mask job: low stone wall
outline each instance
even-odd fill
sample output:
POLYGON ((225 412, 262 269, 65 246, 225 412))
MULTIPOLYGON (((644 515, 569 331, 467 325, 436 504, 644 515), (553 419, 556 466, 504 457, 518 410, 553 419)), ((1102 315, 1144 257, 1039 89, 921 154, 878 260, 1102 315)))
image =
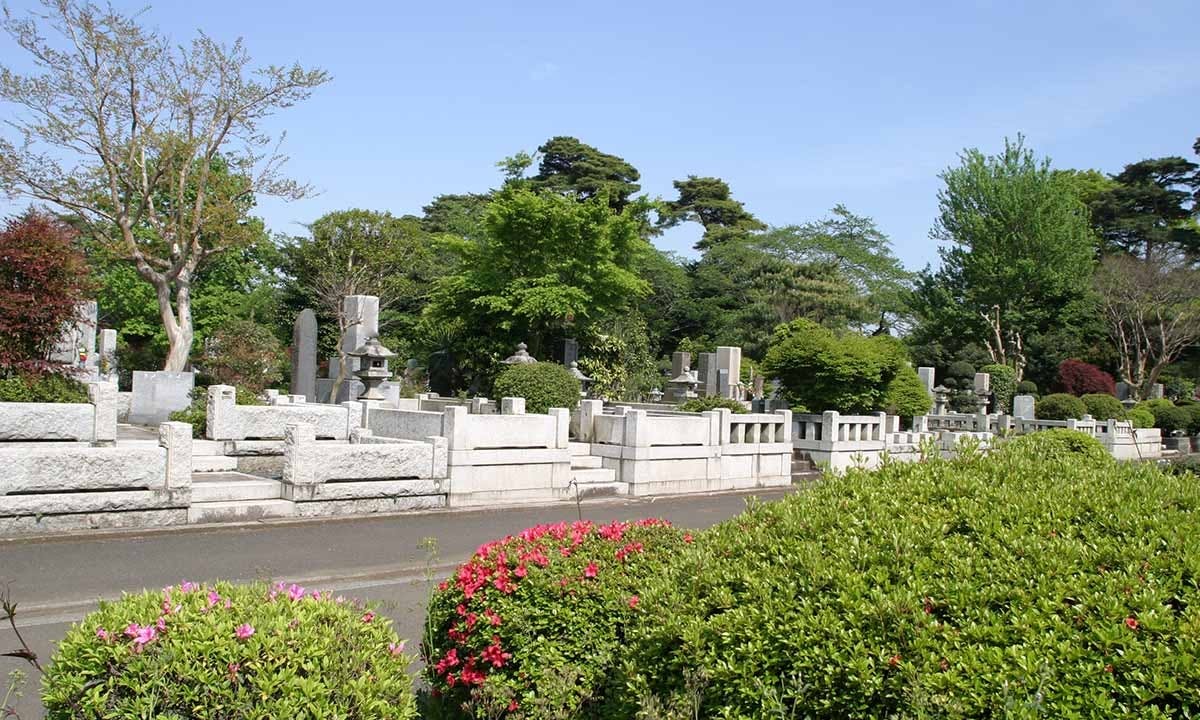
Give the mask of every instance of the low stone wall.
POLYGON ((82 529, 140 527, 186 523, 191 489, 191 426, 183 423, 163 423, 159 429, 159 446, 148 448, 88 447, 0 448, 0 535, 49 532, 82 529))
POLYGON ((206 437, 213 440, 282 439, 289 424, 301 423, 313 425, 318 438, 348 440, 351 429, 358 426, 361 410, 358 402, 348 402, 337 405, 296 402, 284 404, 259 406, 237 405, 234 387, 225 385, 213 385, 208 388, 206 437))
POLYGON ((438 508, 446 505, 447 449, 444 437, 431 437, 418 441, 373 438, 369 431, 357 430, 348 444, 317 442, 313 424, 297 423, 288 425, 285 433, 282 480, 283 498, 296 503, 296 513, 301 516, 374 513, 438 508))
POLYGON ((118 409, 116 387, 110 383, 94 382, 87 385, 89 403, 0 403, 0 448, 4 442, 70 441, 109 445, 115 441, 118 409))
POLYGON ((640 496, 719 491, 788 485, 791 481, 791 411, 783 410, 773 414, 735 415, 725 408, 686 417, 649 415, 647 411, 619 406, 606 414, 600 401, 582 401, 580 411, 580 439, 590 443, 591 454, 602 458, 603 466, 615 470, 617 480, 628 484, 629 494, 640 496))

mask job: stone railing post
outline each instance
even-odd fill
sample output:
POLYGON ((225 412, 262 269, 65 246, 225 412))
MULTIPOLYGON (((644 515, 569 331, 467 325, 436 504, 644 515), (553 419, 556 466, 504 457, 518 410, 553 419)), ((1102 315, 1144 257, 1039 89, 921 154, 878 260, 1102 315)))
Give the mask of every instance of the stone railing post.
POLYGON ((500 411, 502 415, 522 415, 526 414, 525 405, 526 407, 525 399, 518 397, 505 397, 501 399, 500 411))
POLYGON ((116 440, 117 418, 118 413, 117 402, 117 385, 106 382, 88 383, 88 395, 93 408, 93 430, 92 443, 96 446, 110 446, 115 444, 116 440))
MULTIPOLYGON (((547 413, 555 420, 555 434, 554 447, 559 449, 569 447, 570 412, 564 408, 550 408, 547 413)), ((524 402, 522 398, 522 407, 524 402)))
POLYGON ((782 427, 782 436, 776 434, 772 441, 775 442, 782 442, 791 444, 793 437, 793 412, 789 409, 774 410, 774 414, 781 417, 782 427))
POLYGON ((349 437, 354 428, 361 427, 365 427, 364 423, 367 418, 367 410, 361 401, 345 401, 339 404, 346 409, 346 426, 345 437, 349 437))
POLYGON ((579 429, 578 440, 581 442, 592 442, 595 433, 594 426, 595 418, 603 413, 603 401, 591 399, 593 400, 581 400, 579 404, 579 429))
POLYGON ((709 445, 723 445, 732 444, 732 425, 731 421, 732 413, 728 408, 715 408, 714 410, 701 413, 701 416, 709 418, 709 445))
POLYGON ((624 435, 622 444, 629 447, 649 447, 648 418, 645 410, 635 409, 628 409, 625 414, 624 435))
POLYGON ((293 500, 310 500, 314 494, 315 470, 305 449, 316 442, 315 425, 308 423, 289 423, 285 426, 284 437, 284 463, 281 477, 284 499, 293 500))
POLYGON ((436 436, 430 436, 425 439, 432 445, 432 462, 431 477, 435 479, 444 479, 448 478, 448 445, 446 437, 436 436))
POLYGON ((190 498, 192 483, 192 425, 180 422, 166 422, 159 425, 159 445, 166 450, 166 473, 165 481, 166 489, 172 501, 177 501, 184 505, 190 504, 190 498))
POLYGON ((821 449, 829 450, 840 439, 838 435, 839 419, 839 413, 836 411, 825 411, 822 413, 821 428, 821 449))
POLYGON ((443 427, 449 450, 463 450, 470 449, 468 441, 468 428, 469 416, 468 409, 464 406, 448 406, 443 411, 443 427))
POLYGON ((206 429, 205 435, 210 440, 232 440, 231 415, 236 411, 236 392, 234 387, 226 385, 213 385, 208 387, 207 396, 206 429))

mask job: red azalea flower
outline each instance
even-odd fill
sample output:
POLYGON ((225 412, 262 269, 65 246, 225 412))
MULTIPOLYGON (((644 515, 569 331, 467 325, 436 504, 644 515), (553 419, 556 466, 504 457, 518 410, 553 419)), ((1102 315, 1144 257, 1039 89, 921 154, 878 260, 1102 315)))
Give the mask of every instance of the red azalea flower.
POLYGON ((633 595, 628 599, 628 604, 630 608, 636 608, 640 601, 640 599, 637 595, 633 595))
POLYGON ((598 571, 598 567, 595 562, 591 562, 585 569, 584 574, 585 578, 593 578, 597 577, 598 571))
POLYGON ((1126 626, 1130 629, 1135 631, 1139 629, 1140 625, 1139 621, 1133 617, 1127 617, 1124 622, 1126 626))

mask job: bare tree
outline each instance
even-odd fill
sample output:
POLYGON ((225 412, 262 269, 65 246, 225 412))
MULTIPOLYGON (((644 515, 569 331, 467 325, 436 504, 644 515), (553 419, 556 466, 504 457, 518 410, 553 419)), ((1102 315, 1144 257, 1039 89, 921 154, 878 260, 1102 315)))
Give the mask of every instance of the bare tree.
POLYGON ((1096 273, 1095 282, 1110 333, 1119 356, 1119 374, 1124 381, 1130 384, 1137 398, 1144 397, 1164 368, 1177 359, 1183 350, 1200 339, 1200 272, 1162 259, 1146 260, 1124 255, 1114 255, 1104 259, 1096 273))
POLYGON ((282 176, 279 142, 262 128, 263 119, 306 98, 330 77, 324 70, 270 65, 254 69, 241 39, 227 46, 202 33, 187 46, 173 44, 165 37, 138 24, 139 18, 77 0, 43 0, 45 11, 17 19, 6 10, 2 26, 38 67, 36 74, 23 75, 0 65, 0 99, 18 108, 5 119, 12 137, 0 138, 0 184, 10 197, 25 196, 48 202, 79 216, 94 236, 130 260, 140 276, 154 287, 169 346, 165 370, 185 369, 193 338, 190 282, 204 259, 242 241, 238 222, 254 194, 297 199, 311 194, 311 187, 282 176))

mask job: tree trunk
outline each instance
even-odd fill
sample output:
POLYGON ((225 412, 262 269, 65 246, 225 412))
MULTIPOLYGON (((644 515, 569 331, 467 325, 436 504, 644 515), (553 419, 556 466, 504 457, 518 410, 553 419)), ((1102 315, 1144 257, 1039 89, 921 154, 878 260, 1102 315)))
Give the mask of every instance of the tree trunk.
POLYGON ((169 347, 163 369, 172 372, 183 372, 188 365, 194 334, 190 302, 190 279, 182 274, 174 282, 174 307, 172 304, 170 283, 166 280, 154 282, 159 305, 160 314, 169 343, 169 347))

